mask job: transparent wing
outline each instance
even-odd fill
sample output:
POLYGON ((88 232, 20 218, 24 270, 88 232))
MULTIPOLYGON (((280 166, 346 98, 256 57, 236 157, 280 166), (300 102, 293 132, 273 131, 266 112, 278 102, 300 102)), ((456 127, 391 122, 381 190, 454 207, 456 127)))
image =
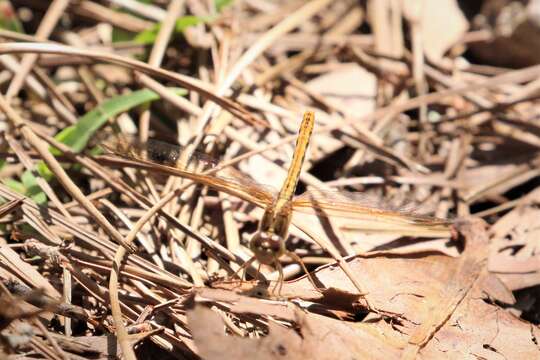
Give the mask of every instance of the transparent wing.
POLYGON ((147 142, 143 143, 135 136, 123 135, 117 135, 100 144, 107 152, 123 157, 128 157, 132 159, 145 160, 159 164, 174 167, 181 169, 200 169, 197 171, 202 171, 211 169, 217 166, 218 160, 204 153, 196 151, 189 151, 188 148, 149 138, 147 142))
POLYGON ((435 237, 451 235, 450 226, 452 221, 418 214, 412 211, 412 206, 396 206, 377 197, 362 193, 342 191, 330 191, 310 190, 295 198, 292 205, 294 211, 328 217, 337 217, 349 219, 342 228, 366 232, 387 232, 410 236, 422 236, 435 237))
POLYGON ((223 176, 206 173, 217 165, 217 161, 208 155, 197 152, 186 153, 187 149, 183 147, 155 140, 150 140, 146 143, 141 143, 136 139, 123 136, 103 142, 101 146, 107 154, 113 155, 112 159, 114 163, 129 167, 139 168, 156 173, 185 178, 240 198, 261 207, 266 207, 272 204, 276 191, 268 186, 259 184, 233 169, 228 169, 227 176, 223 176))

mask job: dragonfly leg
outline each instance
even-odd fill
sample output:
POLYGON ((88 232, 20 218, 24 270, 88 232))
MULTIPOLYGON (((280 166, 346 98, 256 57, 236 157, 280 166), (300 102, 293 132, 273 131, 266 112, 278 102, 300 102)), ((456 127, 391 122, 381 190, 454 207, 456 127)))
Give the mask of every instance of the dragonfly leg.
POLYGON ((255 279, 259 279, 260 271, 262 263, 258 262, 260 263, 258 264, 256 274, 255 279))
POLYGON ((307 276, 309 280, 312 285, 317 291, 321 292, 325 289, 320 287, 316 284, 316 283, 313 277, 308 270, 301 258, 295 253, 291 251, 287 251, 286 254, 289 256, 300 265, 307 276))
POLYGON ((274 294, 276 291, 276 289, 278 289, 277 293, 278 297, 281 296, 282 286, 283 286, 284 278, 283 269, 281 263, 276 258, 275 262, 275 266, 278 271, 278 278, 274 287, 272 291, 274 294))
MULTIPOLYGON (((240 287, 242 284, 247 271, 247 269, 256 259, 255 255, 254 257, 253 255, 249 260, 243 263, 235 272, 231 277, 233 278, 236 277, 240 277, 240 287)), ((258 272, 257 275, 258 277, 258 272)))

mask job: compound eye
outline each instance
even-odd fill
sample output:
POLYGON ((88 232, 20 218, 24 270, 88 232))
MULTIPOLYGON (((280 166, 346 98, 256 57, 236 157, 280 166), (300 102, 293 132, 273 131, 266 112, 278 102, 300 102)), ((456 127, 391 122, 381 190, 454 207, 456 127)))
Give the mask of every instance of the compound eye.
POLYGON ((272 252, 277 253, 281 251, 282 243, 282 239, 279 235, 273 234, 272 234, 269 240, 269 247, 272 252))
POLYGON ((260 250, 260 251, 264 250, 268 247, 268 243, 270 238, 269 234, 265 232, 260 232, 256 234, 255 234, 251 240, 250 243, 250 248, 253 250, 260 250))

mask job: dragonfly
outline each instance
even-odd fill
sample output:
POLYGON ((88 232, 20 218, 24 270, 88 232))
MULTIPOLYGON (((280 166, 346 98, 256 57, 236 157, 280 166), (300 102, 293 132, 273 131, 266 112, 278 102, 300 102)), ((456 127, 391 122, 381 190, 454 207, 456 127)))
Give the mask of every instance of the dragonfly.
POLYGON ((371 196, 356 192, 309 190, 300 195, 295 196, 302 168, 315 124, 315 114, 311 111, 306 111, 301 122, 291 162, 285 179, 281 188, 277 194, 264 185, 257 183, 238 171, 233 171, 224 176, 202 171, 198 166, 189 166, 191 159, 212 167, 217 164, 206 155, 192 152, 185 156, 186 148, 151 139, 144 143, 122 137, 118 137, 101 145, 108 154, 128 160, 127 166, 146 169, 163 174, 181 177, 223 192, 254 204, 265 210, 257 230, 249 242, 249 247, 254 256, 241 266, 246 267, 256 260, 260 264, 274 266, 278 272, 277 286, 281 288, 284 278, 282 266, 279 260, 283 255, 287 254, 300 263, 309 277, 309 272, 296 254, 287 250, 285 245, 292 219, 298 213, 305 213, 328 217, 338 217, 351 219, 354 228, 366 232, 388 232, 397 233, 403 236, 447 237, 452 235, 451 220, 437 218, 418 214, 405 208, 397 208, 371 196))

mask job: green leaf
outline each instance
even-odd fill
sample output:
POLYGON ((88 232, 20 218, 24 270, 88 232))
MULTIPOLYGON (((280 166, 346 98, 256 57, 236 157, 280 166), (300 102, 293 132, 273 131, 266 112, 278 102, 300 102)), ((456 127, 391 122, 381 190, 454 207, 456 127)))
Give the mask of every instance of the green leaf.
MULTIPOLYGON (((106 123, 108 119, 142 104, 158 100, 160 95, 148 89, 144 89, 109 99, 86 114, 74 125, 67 127, 55 136, 55 139, 71 147, 73 151, 78 152, 82 151, 86 146, 91 137, 94 136, 95 132, 106 123)), ((186 89, 176 88, 169 88, 177 95, 182 96, 187 94, 186 89)))
POLYGON ((184 16, 176 20, 175 29, 177 33, 182 33, 189 27, 198 25, 198 24, 210 21, 210 17, 201 17, 193 16, 189 15, 191 16, 184 16))
POLYGON ((21 23, 18 18, 16 13, 13 8, 10 1, 0 0, 0 28, 20 33, 25 33, 21 23))
POLYGON ((18 181, 8 178, 1 181, 5 184, 5 185, 14 191, 20 194, 22 194, 24 195, 26 191, 24 184, 18 181))
MULTIPOLYGON (((175 34, 182 34, 189 27, 197 25, 201 23, 207 23, 214 20, 216 16, 206 16, 202 17, 190 15, 186 15, 181 17, 176 20, 175 29, 175 34)), ((157 23, 149 29, 143 31, 137 34, 133 40, 137 43, 144 45, 150 45, 154 43, 161 27, 161 23, 157 23)), ((217 12, 221 12, 225 7, 233 3, 233 0, 214 0, 214 4, 217 12)))
POLYGON ((154 43, 157 37, 157 35, 161 26, 161 24, 157 24, 148 29, 138 33, 133 40, 135 42, 144 45, 149 45, 154 43))
MULTIPOLYGON (((159 95, 148 89, 143 89, 109 99, 105 101, 94 109, 82 116, 77 123, 66 128, 56 135, 55 139, 69 146, 75 152, 80 152, 86 147, 89 141, 102 126, 107 123, 108 119, 133 108, 140 105, 159 99, 159 95)), ((39 162, 37 169, 42 176, 49 181, 53 175, 43 162, 39 162)), ((168 88, 179 96, 183 96, 187 94, 187 90, 180 88, 168 88)), ((62 153, 56 148, 50 148, 51 153, 58 155, 62 153)))
POLYGON ((46 203, 47 199, 46 194, 42 191, 41 187, 37 184, 37 180, 35 176, 29 171, 25 171, 21 177, 22 182, 25 188, 25 195, 33 199, 37 204, 41 205, 46 203))
POLYGON ((133 38, 135 33, 117 27, 113 27, 112 36, 112 41, 113 43, 124 42, 132 41, 133 38))
MULTIPOLYGON (((175 34, 182 34, 187 28, 206 22, 211 21, 212 17, 200 17, 188 15, 181 17, 176 20, 175 29, 175 34)), ((147 45, 153 44, 157 37, 159 31, 161 27, 161 23, 158 23, 151 28, 143 31, 138 34, 134 39, 134 41, 140 44, 147 45)))
POLYGON ((47 199, 46 195, 41 189, 37 183, 36 179, 31 172, 25 171, 21 177, 21 182, 15 180, 10 178, 2 180, 5 185, 16 192, 31 198, 39 205, 46 203, 47 199))
POLYGON ((232 0, 215 0, 214 2, 217 12, 221 12, 223 9, 225 7, 229 5, 234 1, 232 0))

